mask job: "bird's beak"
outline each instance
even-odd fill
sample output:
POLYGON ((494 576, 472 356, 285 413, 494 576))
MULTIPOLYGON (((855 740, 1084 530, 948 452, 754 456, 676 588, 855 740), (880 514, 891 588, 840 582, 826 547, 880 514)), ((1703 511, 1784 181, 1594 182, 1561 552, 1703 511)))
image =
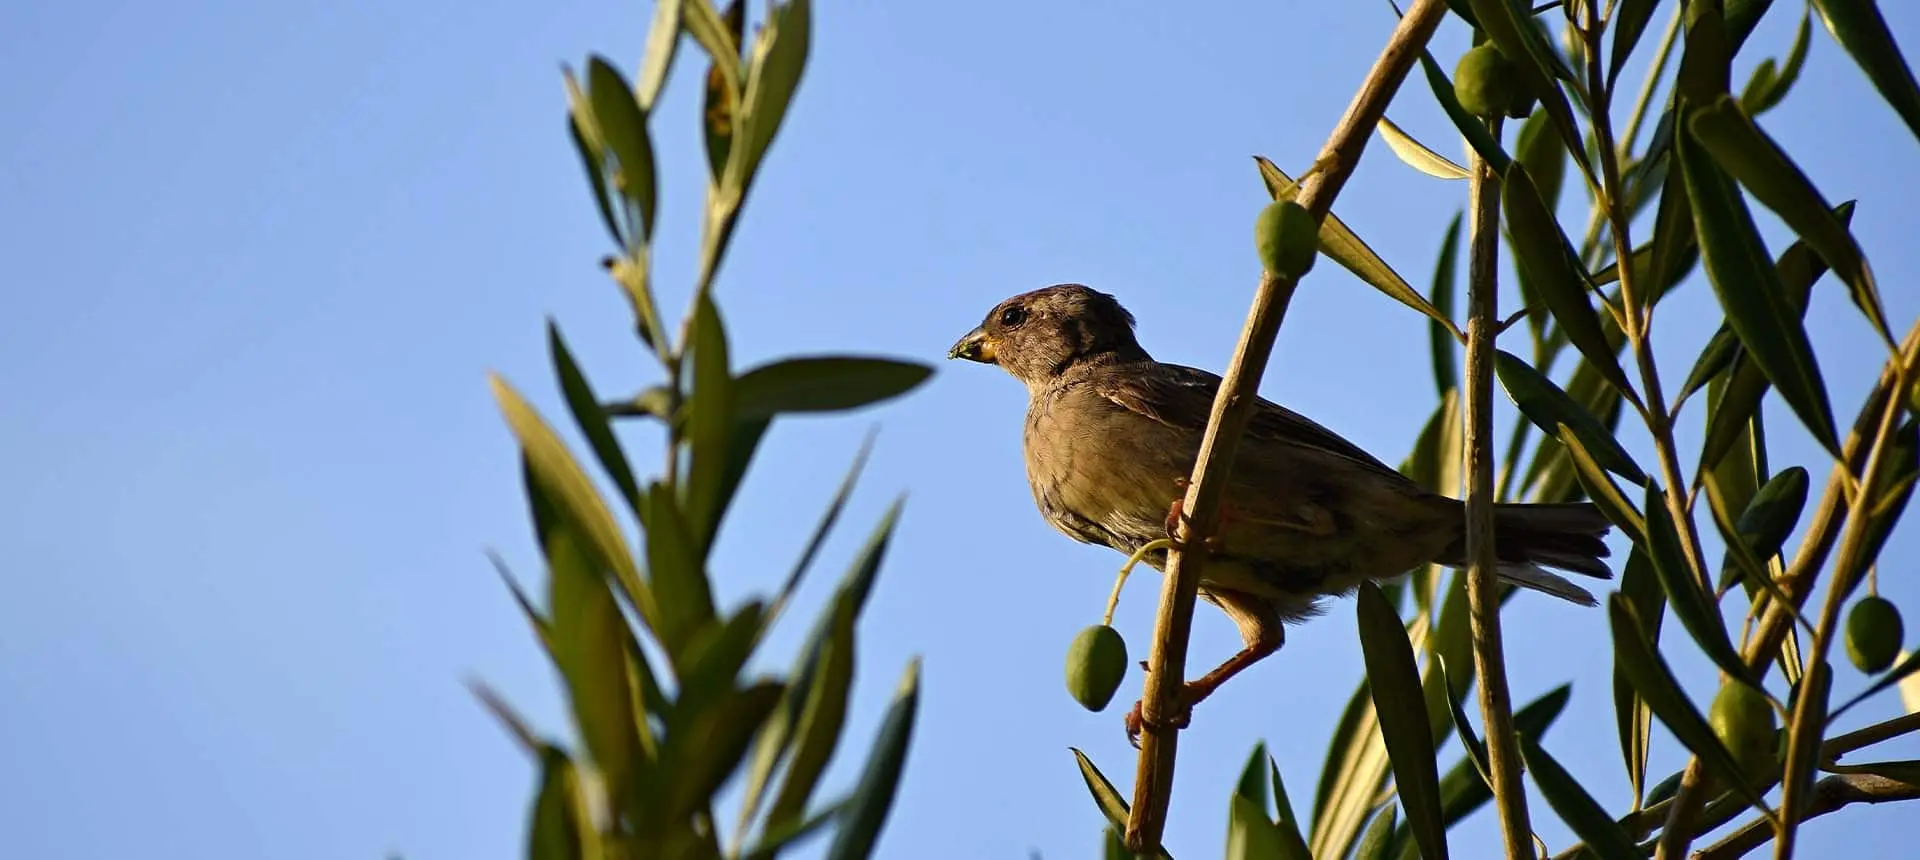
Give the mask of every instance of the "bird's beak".
POLYGON ((995 344, 993 340, 982 327, 977 327, 962 338, 949 350, 948 359, 958 358, 983 363, 991 364, 995 362, 995 344))

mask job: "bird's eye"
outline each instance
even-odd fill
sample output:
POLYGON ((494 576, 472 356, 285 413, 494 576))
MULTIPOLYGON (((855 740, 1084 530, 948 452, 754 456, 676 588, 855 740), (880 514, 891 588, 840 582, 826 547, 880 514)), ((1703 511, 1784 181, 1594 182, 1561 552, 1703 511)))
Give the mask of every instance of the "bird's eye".
POLYGON ((1028 313, 1024 307, 1012 306, 1002 311, 999 317, 999 323, 1005 327, 1016 327, 1027 321, 1028 313))

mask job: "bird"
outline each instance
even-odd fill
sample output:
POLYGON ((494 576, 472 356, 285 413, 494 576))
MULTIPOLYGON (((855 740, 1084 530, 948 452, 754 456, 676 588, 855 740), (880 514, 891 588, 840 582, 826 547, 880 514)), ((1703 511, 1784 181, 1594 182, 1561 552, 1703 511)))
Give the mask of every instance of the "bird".
MULTIPOLYGON (((1057 284, 1003 300, 949 350, 948 358, 997 365, 1027 387, 1028 398, 1023 437, 1025 467, 1035 503, 1047 524, 1074 539, 1132 555, 1172 534, 1221 378, 1204 370, 1156 361, 1137 341, 1135 318, 1112 296, 1080 284, 1057 284)), ((1198 597, 1221 610, 1237 627, 1243 649, 1184 687, 1169 722, 1184 727, 1194 707, 1234 676, 1281 649, 1285 627, 1323 613, 1326 600, 1352 594, 1364 580, 1389 581, 1428 563, 1467 567, 1465 503, 1425 488, 1324 426, 1260 397, 1238 447, 1215 532, 1207 536, 1198 597)), ((1590 607, 1597 604, 1591 593, 1547 568, 1610 580, 1604 537, 1612 525, 1591 502, 1494 505, 1495 574, 1504 581, 1590 607)), ((1168 552, 1163 547, 1143 553, 1143 562, 1164 573, 1168 552)), ((1127 716, 1128 736, 1136 740, 1144 722, 1138 702, 1127 716)))

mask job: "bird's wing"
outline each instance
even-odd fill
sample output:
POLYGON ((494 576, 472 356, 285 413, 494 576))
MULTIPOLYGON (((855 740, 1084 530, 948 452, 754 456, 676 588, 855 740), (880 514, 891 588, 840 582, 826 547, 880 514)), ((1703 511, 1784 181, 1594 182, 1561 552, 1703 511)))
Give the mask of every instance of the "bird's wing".
MULTIPOLYGON (((1122 373, 1105 374, 1095 382, 1099 394, 1131 411, 1173 427, 1203 432, 1222 378, 1207 371, 1180 365, 1145 362, 1122 373)), ((1256 403, 1246 434, 1251 437, 1303 447, 1334 455, 1377 472, 1404 481, 1409 479, 1342 437, 1294 411, 1260 397, 1256 403)))

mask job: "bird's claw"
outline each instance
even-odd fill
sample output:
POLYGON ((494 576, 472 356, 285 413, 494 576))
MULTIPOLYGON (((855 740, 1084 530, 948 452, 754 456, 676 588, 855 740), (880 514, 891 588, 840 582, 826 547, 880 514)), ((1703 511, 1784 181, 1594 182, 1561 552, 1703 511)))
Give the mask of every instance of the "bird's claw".
MULTIPOLYGON (((1184 551, 1188 548, 1187 543, 1179 538, 1180 526, 1185 523, 1191 531, 1191 520, 1184 514, 1184 497, 1177 497, 1171 504, 1165 523, 1166 538, 1174 547, 1184 551)), ((1209 535, 1200 541, 1201 547, 1209 553, 1219 553, 1224 544, 1218 535, 1209 535)), ((1227 519, 1226 512, 1223 506, 1220 517, 1222 523, 1227 519)), ((1178 483, 1184 485, 1187 479, 1179 479, 1178 483)))
POLYGON ((1143 712, 1143 701, 1137 700, 1124 718, 1124 722, 1128 740, 1136 749, 1140 747, 1139 738, 1144 728, 1159 731, 1167 729, 1180 730, 1187 728, 1190 724, 1191 716, 1191 705, 1189 693, 1190 684, 1184 686, 1174 702, 1175 710, 1173 714, 1159 722, 1151 722, 1146 719, 1143 712))

